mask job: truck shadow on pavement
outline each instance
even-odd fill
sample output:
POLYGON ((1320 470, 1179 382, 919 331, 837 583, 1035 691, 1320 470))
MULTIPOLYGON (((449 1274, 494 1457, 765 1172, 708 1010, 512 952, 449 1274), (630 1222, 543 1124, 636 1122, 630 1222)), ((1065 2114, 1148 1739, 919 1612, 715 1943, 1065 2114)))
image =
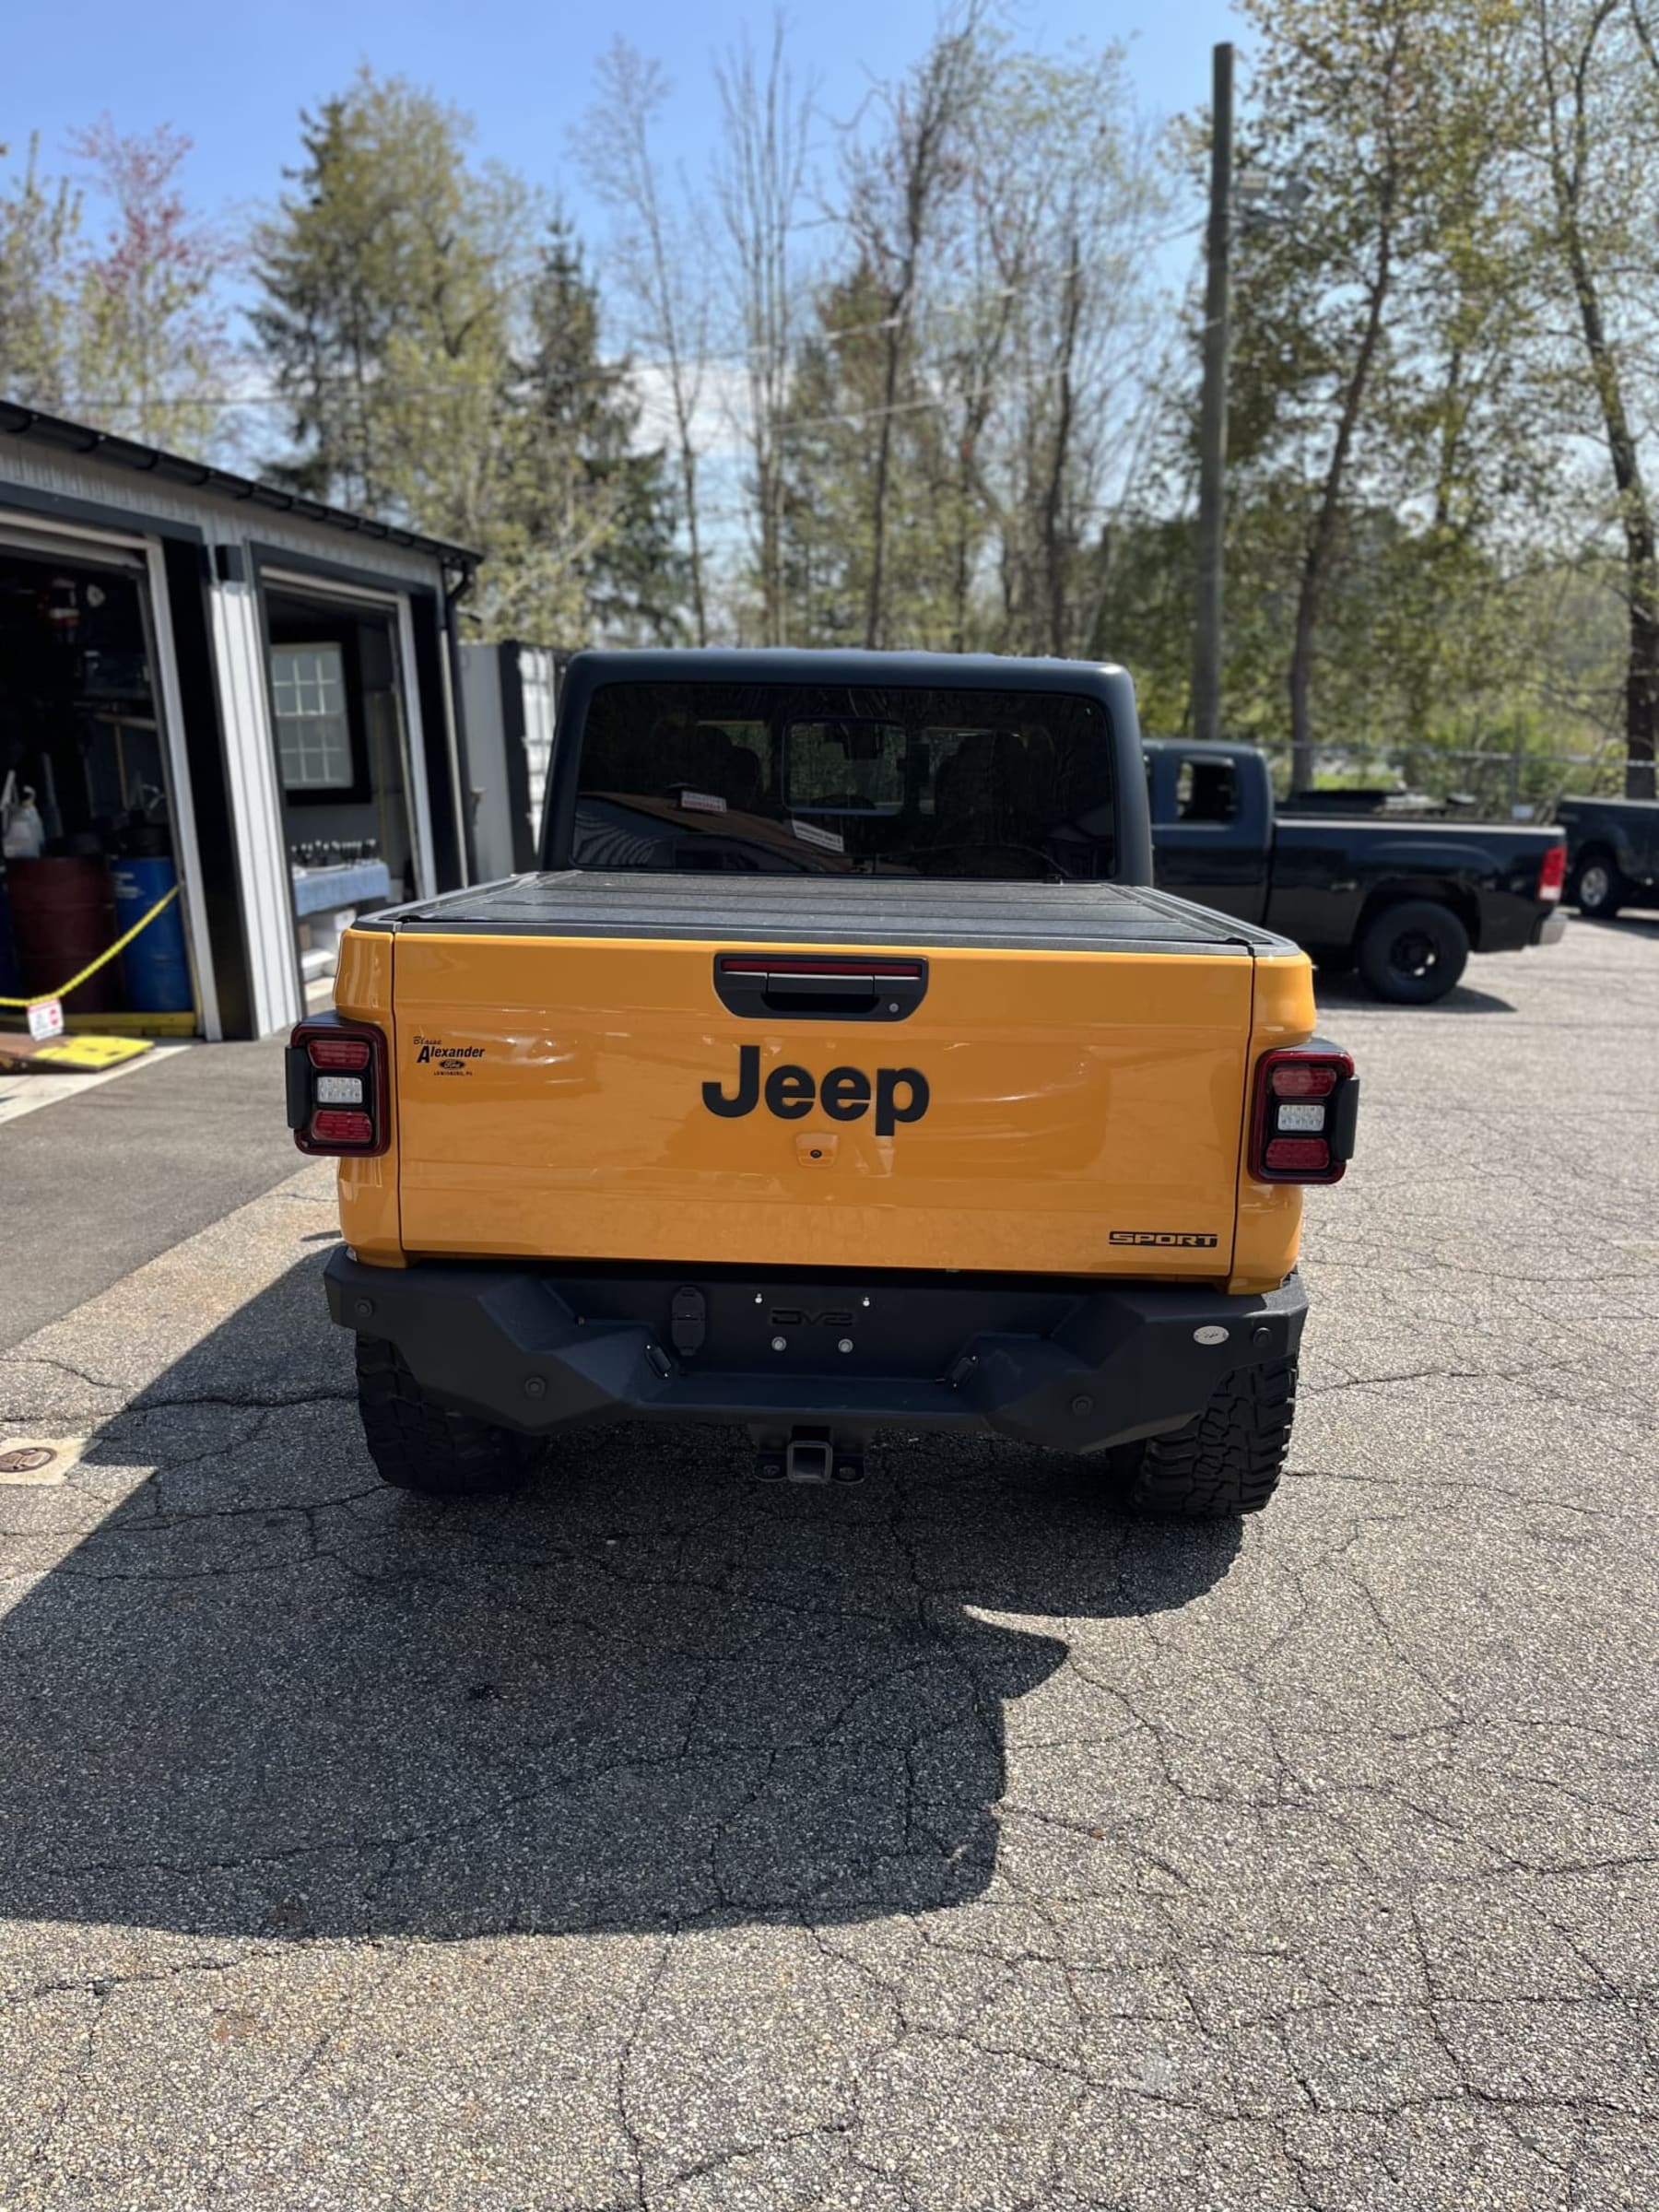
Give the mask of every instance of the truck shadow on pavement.
MULTIPOLYGON (((745 1440, 725 1431, 605 1431, 569 1444, 538 1489, 516 1500, 445 1507, 379 1487, 359 1441, 346 1338, 325 1321, 315 1252, 192 1350, 91 1441, 83 1482, 121 1500, 0 1623, 0 1915, 241 1936, 480 1936, 795 1916, 831 1920, 947 1908, 980 1894, 992 1876, 1005 1780, 1004 1711, 1066 1665, 1065 1618, 1143 1617, 1184 1606, 1224 1577, 1240 1547, 1237 1528, 1133 1525, 1103 1505, 1093 1469, 994 1442, 895 1438, 876 1452, 863 1488, 775 1488, 752 1482, 745 1440)), ((1119 1754, 1098 1682, 1077 1701, 1054 1679, 1041 1735, 1078 1768, 1077 1830, 1111 1817, 1119 1754)))
POLYGON ((1518 1010, 1512 1002, 1494 994, 1459 983, 1442 999, 1424 1006, 1400 1006, 1383 1001, 1353 976, 1317 972, 1315 979, 1316 1002, 1322 1013, 1332 1009, 1409 1014, 1413 1018, 1439 1016, 1503 1014, 1513 1015, 1518 1010))

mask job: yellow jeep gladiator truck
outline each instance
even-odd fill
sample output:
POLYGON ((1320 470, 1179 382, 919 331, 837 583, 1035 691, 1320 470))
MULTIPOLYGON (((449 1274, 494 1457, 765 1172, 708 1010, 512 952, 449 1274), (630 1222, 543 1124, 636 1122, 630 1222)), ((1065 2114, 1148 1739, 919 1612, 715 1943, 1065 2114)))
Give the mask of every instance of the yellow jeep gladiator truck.
POLYGON ((354 1334, 366 1442, 388 1483, 444 1496, 515 1488, 554 1456, 563 1432, 596 1421, 714 1422, 747 1431, 761 1478, 855 1481, 879 1430, 978 1430, 1095 1458, 1109 1488, 1134 1509, 1206 1518, 1259 1510, 1274 1490, 1289 1439, 1305 1295, 1295 1272, 1304 1184, 1337 1182, 1352 1149, 1359 1091, 1350 1057, 1316 1035, 1310 961, 1288 940, 1154 889, 1147 792, 1131 681, 1118 667, 1053 661, 828 652, 593 653, 568 668, 550 767, 539 871, 366 916, 344 935, 334 1013, 299 1025, 288 1053, 288 1118, 303 1152, 337 1155, 343 1241, 325 1271, 332 1316, 354 1334))

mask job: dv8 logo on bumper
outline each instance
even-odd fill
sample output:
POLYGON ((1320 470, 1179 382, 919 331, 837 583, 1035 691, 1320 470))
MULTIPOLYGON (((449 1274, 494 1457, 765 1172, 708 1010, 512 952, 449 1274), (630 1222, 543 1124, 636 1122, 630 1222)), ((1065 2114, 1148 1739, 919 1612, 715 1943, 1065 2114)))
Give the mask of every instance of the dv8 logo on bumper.
POLYGON ((761 1085, 759 1046, 744 1044, 739 1050, 736 1088, 728 1094, 716 1080, 702 1084, 703 1105, 718 1117, 736 1119, 749 1115, 761 1102, 775 1117, 788 1121, 803 1120, 817 1106, 830 1121, 855 1123, 873 1111, 875 1134, 890 1136, 900 1124, 916 1123, 928 1112, 930 1088, 923 1073, 912 1067, 877 1068, 873 1075, 849 1065, 830 1069, 819 1083, 808 1069, 788 1063, 773 1068, 761 1085))

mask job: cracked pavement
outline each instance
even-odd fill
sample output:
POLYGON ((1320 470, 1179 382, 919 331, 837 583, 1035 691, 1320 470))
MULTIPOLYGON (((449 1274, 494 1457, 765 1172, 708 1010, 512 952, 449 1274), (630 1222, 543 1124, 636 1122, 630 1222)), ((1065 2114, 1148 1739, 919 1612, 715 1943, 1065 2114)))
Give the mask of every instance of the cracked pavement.
POLYGON ((1236 1529, 1129 1525, 1102 1504, 1092 1470, 1000 1443, 888 1438, 860 1491, 756 1488, 741 1438, 632 1431, 583 1439, 528 1499, 442 1508, 381 1490, 358 1441, 347 1353, 315 1281, 334 1223, 328 1170, 310 1166, 0 1355, 5 1430, 90 1440, 66 1483, 0 1493, 0 2205, 170 2212, 246 2206, 450 2212, 740 2212, 1436 2207, 1589 2212, 1659 2203, 1659 929, 1574 924, 1559 948, 1483 963, 1444 1010, 1394 1011, 1326 989, 1324 1026, 1356 1050, 1366 1084, 1359 1160, 1344 1186, 1309 1194, 1311 1317, 1291 1475, 1269 1512, 1236 1529))

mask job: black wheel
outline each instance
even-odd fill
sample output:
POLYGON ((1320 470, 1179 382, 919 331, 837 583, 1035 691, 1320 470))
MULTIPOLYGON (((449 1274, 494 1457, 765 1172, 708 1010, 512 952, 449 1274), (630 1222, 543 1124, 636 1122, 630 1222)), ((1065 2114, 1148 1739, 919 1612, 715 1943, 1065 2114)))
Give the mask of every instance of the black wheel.
POLYGON ((1288 1453, 1295 1406, 1297 1363, 1291 1360, 1236 1371, 1226 1379, 1203 1414, 1176 1431, 1127 1447, 1116 1457, 1124 1500, 1135 1512, 1197 1520, 1221 1519, 1263 1510, 1273 1496, 1288 1453))
POLYGON ((1365 927, 1358 946, 1358 966, 1366 982, 1378 996, 1399 1005, 1428 1005, 1445 996, 1462 977, 1470 950, 1468 932, 1453 910, 1431 900, 1407 900, 1381 910, 1365 927))
POLYGON ((1592 847, 1582 856, 1575 870, 1570 896, 1584 917, 1611 920, 1619 912, 1624 891, 1623 880, 1612 853, 1604 847, 1592 847))
POLYGON ((531 1477, 547 1453, 544 1442, 442 1407, 424 1394, 395 1348, 384 1341, 360 1336, 356 1340, 359 1406, 366 1443, 382 1479, 393 1487, 438 1497, 486 1496, 516 1490, 531 1477))

